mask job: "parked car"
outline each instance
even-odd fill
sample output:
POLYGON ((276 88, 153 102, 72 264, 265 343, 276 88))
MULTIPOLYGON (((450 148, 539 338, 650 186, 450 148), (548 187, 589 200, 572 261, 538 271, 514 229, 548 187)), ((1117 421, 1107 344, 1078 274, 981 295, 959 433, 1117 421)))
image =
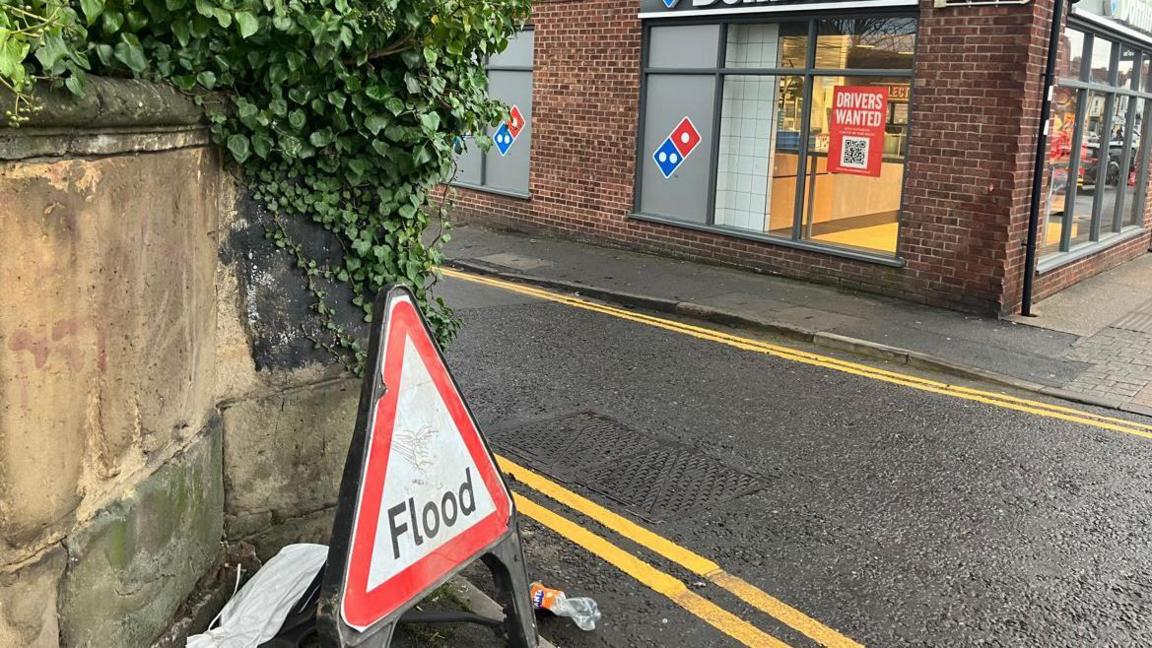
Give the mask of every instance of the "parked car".
MULTIPOLYGON (((1106 187, 1118 185, 1122 178, 1127 178, 1135 171, 1136 165, 1138 144, 1134 142, 1128 159, 1128 169, 1121 173, 1121 167, 1123 163, 1124 143, 1122 139, 1114 139, 1109 143, 1107 159, 1104 163, 1105 173, 1104 182, 1106 187)), ((1079 173, 1079 182, 1081 187, 1087 189, 1094 189, 1098 182, 1099 170, 1101 166, 1100 142, 1090 142, 1082 145, 1081 150, 1079 173)))

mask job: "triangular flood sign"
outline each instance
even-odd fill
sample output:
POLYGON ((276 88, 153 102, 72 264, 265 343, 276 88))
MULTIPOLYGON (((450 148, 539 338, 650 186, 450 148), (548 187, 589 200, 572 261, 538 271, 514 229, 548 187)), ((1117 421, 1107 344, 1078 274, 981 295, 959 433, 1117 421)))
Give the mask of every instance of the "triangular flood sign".
POLYGON ((369 416, 367 448, 352 528, 340 613, 346 625, 362 631, 441 583, 509 534, 512 506, 510 495, 446 364, 408 290, 392 290, 386 302, 380 368, 384 392, 369 416))

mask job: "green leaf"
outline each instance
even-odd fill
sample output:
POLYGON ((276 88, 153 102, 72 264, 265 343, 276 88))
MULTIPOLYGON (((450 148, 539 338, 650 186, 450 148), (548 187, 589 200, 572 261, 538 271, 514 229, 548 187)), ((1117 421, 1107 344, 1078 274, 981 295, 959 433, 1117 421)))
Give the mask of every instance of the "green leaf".
POLYGON ((217 79, 215 74, 210 71, 203 71, 197 75, 196 79, 199 84, 205 88, 210 90, 215 87, 217 79))
POLYGON ((266 135, 262 134, 254 134, 251 139, 252 148, 257 155, 262 158, 266 158, 272 149, 273 143, 272 139, 266 135))
POLYGON ((148 25, 149 21, 148 16, 142 12, 133 10, 126 13, 126 20, 128 29, 134 33, 138 33, 148 25))
POLYGON ((302 143, 298 138, 291 136, 283 136, 280 140, 280 149, 290 158, 295 158, 300 155, 302 148, 302 143))
POLYGON ((229 137, 227 141, 227 148, 238 163, 242 163, 246 161, 250 155, 250 146, 248 138, 240 134, 234 134, 229 137))
POLYGON ((178 18, 172 22, 171 27, 173 33, 182 47, 186 47, 191 39, 189 24, 184 18, 178 18))
POLYGON ((405 74, 404 79, 406 88, 410 94, 419 94, 421 90, 421 86, 419 81, 413 74, 405 74))
POLYGON ((75 72, 65 79, 65 87, 73 94, 80 97, 85 96, 85 85, 86 79, 84 73, 80 72, 75 72))
POLYGON ((120 42, 115 45, 114 52, 115 58, 134 72, 139 73, 143 72, 147 67, 147 62, 144 56, 143 49, 140 42, 135 35, 128 33, 122 33, 120 37, 120 42))
POLYGON ((386 85, 374 84, 373 85, 369 85, 365 91, 365 94, 370 98, 377 101, 384 101, 393 95, 386 85))
POLYGON ((70 50, 63 38, 58 33, 42 38, 41 45, 35 52, 35 57, 40 63, 44 70, 51 72, 55 67, 57 63, 67 56, 70 50))
POLYGON ((391 120, 385 116, 380 114, 369 115, 365 120, 364 126, 375 136, 384 128, 388 125, 391 120))
POLYGON ((310 134, 309 141, 312 145, 318 148, 322 148, 330 144, 333 140, 333 136, 330 130, 325 128, 310 134))
POLYGON ((391 147, 389 144, 381 140, 373 140, 371 144, 372 149, 379 155, 386 158, 388 151, 391 147))
POLYGON ((346 163, 355 176, 359 176, 361 177, 368 173, 371 168, 371 164, 365 160, 360 158, 352 158, 346 163))
POLYGON ((232 24, 233 18, 232 14, 227 9, 219 8, 212 8, 212 15, 220 26, 222 28, 227 28, 232 24))
POLYGON ((390 97, 385 103, 386 108, 395 115, 399 115, 404 109, 404 102, 396 97, 390 97))
POLYGON ((272 24, 275 29, 286 32, 292 28, 293 24, 292 20, 288 16, 278 15, 273 17, 272 24))
POLYGON ((274 114, 278 116, 283 116, 287 114, 287 102, 282 99, 274 99, 269 104, 269 110, 274 114))
POLYGON ((306 119, 304 112, 300 110, 293 110, 288 117, 289 123, 292 128, 296 130, 302 129, 305 123, 306 119))
POLYGON ((258 21, 256 17, 250 13, 246 12, 237 12, 235 18, 242 38, 247 39, 258 31, 258 21))
POLYGON ((199 38, 203 38, 207 36, 211 28, 211 22, 203 16, 197 15, 193 15, 191 22, 190 29, 192 36, 199 38))
POLYGON ((122 13, 115 10, 106 10, 102 15, 102 29, 105 34, 112 35, 118 32, 123 24, 124 18, 122 13))
POLYGON ((210 0, 195 0, 195 7, 198 14, 205 17, 213 17, 215 8, 210 0))
POLYGON ((440 115, 434 112, 431 112, 420 115, 420 121, 423 127, 428 131, 434 132, 438 130, 440 123, 440 115))
POLYGON ((92 26, 103 12, 105 7, 105 0, 81 0, 80 5, 88 26, 92 26))
POLYGON ((0 75, 6 76, 12 78, 18 77, 23 78, 23 62, 29 50, 28 43, 16 38, 12 38, 0 43, 0 75))

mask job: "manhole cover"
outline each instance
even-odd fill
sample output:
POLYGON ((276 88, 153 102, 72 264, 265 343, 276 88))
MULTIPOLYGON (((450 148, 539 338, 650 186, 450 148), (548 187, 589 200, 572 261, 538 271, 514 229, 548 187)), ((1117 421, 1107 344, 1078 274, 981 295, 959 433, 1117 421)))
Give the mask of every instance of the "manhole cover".
POLYGON ((714 506, 764 487, 757 478, 734 469, 705 454, 626 426, 608 417, 592 412, 582 412, 499 427, 488 432, 489 440, 502 451, 561 480, 581 485, 621 503, 633 513, 652 522, 659 522, 709 506, 714 506))
POLYGON ((600 466, 580 478, 581 483, 622 503, 639 516, 657 522, 724 502, 760 489, 762 485, 755 477, 738 471, 698 451, 674 446, 666 446, 635 453, 600 466))
POLYGON ((644 449, 654 448, 659 444, 655 438, 627 427, 612 419, 592 412, 581 412, 497 428, 487 434, 493 443, 510 454, 560 476, 571 478, 592 467, 644 449))

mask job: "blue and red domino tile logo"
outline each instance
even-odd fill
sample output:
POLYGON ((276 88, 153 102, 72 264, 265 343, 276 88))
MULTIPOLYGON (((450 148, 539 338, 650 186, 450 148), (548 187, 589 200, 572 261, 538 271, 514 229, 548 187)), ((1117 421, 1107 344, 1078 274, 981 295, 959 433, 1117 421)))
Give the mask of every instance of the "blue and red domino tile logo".
POLYGON ((689 117, 685 116, 653 154, 653 159, 660 170, 665 179, 669 178, 700 143, 701 136, 689 117))
POLYGON ((503 122, 493 135, 493 139, 502 157, 505 156, 518 138, 524 127, 525 121, 521 112, 517 105, 513 105, 510 110, 509 119, 503 122))

